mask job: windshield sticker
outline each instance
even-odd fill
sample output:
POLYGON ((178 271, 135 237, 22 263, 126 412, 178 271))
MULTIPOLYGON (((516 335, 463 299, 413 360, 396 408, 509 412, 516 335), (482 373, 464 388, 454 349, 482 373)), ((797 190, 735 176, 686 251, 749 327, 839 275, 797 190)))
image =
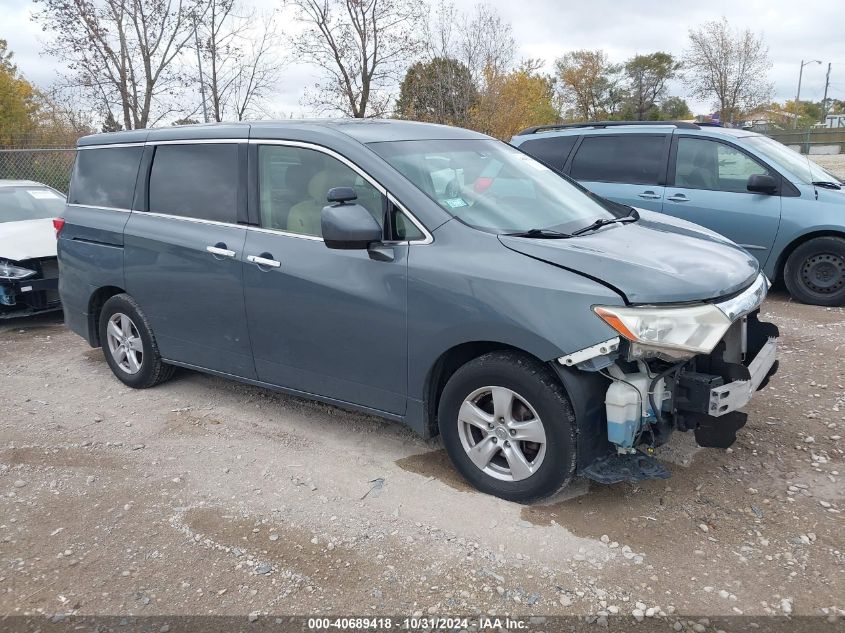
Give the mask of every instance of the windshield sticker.
POLYGON ((456 198, 446 199, 444 202, 451 208, 458 208, 468 206, 468 203, 462 198, 458 197, 456 198))
POLYGON ((26 190, 33 198, 40 199, 61 199, 61 197, 55 193, 51 191, 47 190, 26 190))

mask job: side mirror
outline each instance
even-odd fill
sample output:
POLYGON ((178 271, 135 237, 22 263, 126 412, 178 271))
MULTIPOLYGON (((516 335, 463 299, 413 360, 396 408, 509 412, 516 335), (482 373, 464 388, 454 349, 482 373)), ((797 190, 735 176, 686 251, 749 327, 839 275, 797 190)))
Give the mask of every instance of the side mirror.
POLYGON ((771 176, 767 174, 754 174, 749 177, 747 183, 747 190, 751 192, 763 194, 773 194, 777 193, 778 187, 777 181, 771 176))
MULTIPOLYGON (((383 234, 382 229, 367 209, 358 204, 339 204, 324 207, 321 214, 321 220, 322 236, 327 247, 334 249, 366 249, 371 243, 381 241, 383 234)), ((337 188, 333 191, 344 188, 337 188)))

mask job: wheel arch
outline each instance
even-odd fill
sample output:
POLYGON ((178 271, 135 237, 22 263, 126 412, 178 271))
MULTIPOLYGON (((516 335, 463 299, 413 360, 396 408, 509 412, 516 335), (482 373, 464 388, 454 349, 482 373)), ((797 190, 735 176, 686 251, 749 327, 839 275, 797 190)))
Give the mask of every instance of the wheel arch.
POLYGON ((99 320, 102 308, 106 301, 114 296, 125 292, 125 290, 117 286, 109 286, 98 287, 89 298, 87 311, 88 319, 88 325, 89 341, 92 347, 101 347, 99 331, 99 320))
POLYGON ((824 237, 836 237, 845 239, 845 232, 834 229, 817 229, 794 238, 781 252, 778 258, 774 271, 776 277, 771 281, 783 281, 786 263, 793 252, 802 245, 814 239, 824 237))

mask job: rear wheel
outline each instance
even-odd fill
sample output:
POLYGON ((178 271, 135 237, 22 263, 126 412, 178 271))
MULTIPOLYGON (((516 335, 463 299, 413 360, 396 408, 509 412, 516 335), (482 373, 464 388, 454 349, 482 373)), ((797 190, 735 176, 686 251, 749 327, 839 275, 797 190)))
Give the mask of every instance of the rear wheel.
POLYGON ((797 247, 788 258, 784 271, 784 281, 793 298, 803 303, 827 306, 845 306, 845 239, 831 236, 812 239, 797 247))
POLYGON ((175 368, 162 361, 154 336, 146 318, 133 298, 127 294, 118 294, 108 299, 103 306, 100 316, 99 325, 100 338, 105 358, 115 376, 125 384, 134 388, 147 388, 168 380, 173 374, 175 368))
POLYGON ((456 371, 444 388, 438 411, 439 429, 447 451, 454 465, 471 484, 483 492, 516 502, 527 503, 550 495, 569 484, 575 469, 575 421, 571 406, 562 386, 550 368, 530 356, 514 352, 492 352, 471 361, 456 371))

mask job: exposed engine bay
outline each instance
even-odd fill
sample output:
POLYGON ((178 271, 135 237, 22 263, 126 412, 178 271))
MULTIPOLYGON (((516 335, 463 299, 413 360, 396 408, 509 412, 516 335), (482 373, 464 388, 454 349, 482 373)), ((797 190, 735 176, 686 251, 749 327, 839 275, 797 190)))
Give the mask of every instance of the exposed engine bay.
POLYGON ((736 312, 726 312, 731 320, 719 333, 721 337, 707 354, 645 345, 621 336, 559 359, 560 364, 586 372, 596 373, 605 378, 604 409, 606 421, 606 450, 580 469, 583 475, 604 483, 669 476, 669 472, 649 457, 654 449, 666 443, 674 431, 692 431, 699 446, 726 449, 735 442, 737 432, 747 422, 747 414, 741 410, 777 370, 777 340, 779 333, 776 325, 759 321, 759 306, 765 295, 765 287, 757 296, 735 304, 736 312))

